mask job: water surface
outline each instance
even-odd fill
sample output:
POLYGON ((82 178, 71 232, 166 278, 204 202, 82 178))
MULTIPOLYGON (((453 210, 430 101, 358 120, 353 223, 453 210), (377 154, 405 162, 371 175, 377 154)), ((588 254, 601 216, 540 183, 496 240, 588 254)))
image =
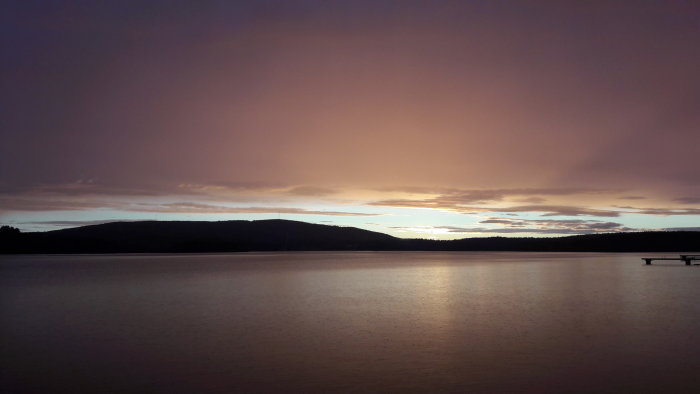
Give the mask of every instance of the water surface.
POLYGON ((320 253, 252 253, 221 255, 134 255, 0 256, 0 390, 4 392, 198 392, 202 393, 257 392, 593 392, 688 392, 700 390, 700 378, 695 370, 700 364, 700 267, 685 267, 681 262, 644 266, 639 254, 379 252, 320 253))

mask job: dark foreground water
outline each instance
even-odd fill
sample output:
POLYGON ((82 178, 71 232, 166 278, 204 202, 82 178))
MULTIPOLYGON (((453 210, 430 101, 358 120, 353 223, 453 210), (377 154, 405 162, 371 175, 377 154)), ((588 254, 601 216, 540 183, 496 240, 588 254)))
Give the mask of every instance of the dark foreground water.
POLYGON ((228 255, 0 256, 0 393, 105 392, 164 393, 301 392, 697 392, 700 388, 700 267, 685 267, 681 262, 644 267, 636 254, 514 253, 263 253, 228 255))

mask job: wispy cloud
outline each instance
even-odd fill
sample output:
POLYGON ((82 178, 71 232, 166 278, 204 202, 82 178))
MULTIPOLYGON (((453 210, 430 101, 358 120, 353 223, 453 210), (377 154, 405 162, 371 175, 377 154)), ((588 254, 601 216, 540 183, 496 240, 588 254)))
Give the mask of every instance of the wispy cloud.
POLYGON ((11 186, 11 185, 0 184, 0 193, 3 194, 17 196, 30 196, 48 198, 59 196, 97 196, 101 195, 120 196, 156 196, 170 191, 170 188, 155 184, 150 184, 146 186, 110 184, 106 184, 97 179, 91 178, 84 179, 80 178, 70 182, 54 183, 44 183, 24 184, 11 186))
POLYGON ((48 221, 34 221, 20 222, 17 224, 28 225, 32 225, 53 226, 62 228, 67 227, 78 227, 82 226, 103 224, 107 223, 122 222, 129 222, 140 221, 138 220, 50 220, 48 221))
POLYGON ((532 220, 488 219, 480 222, 480 224, 497 224, 502 227, 470 227, 446 226, 440 227, 452 233, 496 233, 505 234, 518 233, 541 234, 586 234, 606 232, 635 231, 635 229, 629 228, 624 226, 619 223, 593 220, 556 220, 538 219, 532 220))
POLYGON ((330 188, 311 186, 297 186, 291 188, 287 190, 287 193, 298 196, 305 196, 316 197, 325 196, 336 193, 336 190, 330 188))
POLYGON ((617 231, 630 230, 619 223, 615 222, 596 220, 573 219, 567 220, 545 219, 517 219, 493 218, 480 221, 479 224, 497 224, 512 228, 528 227, 529 228, 536 227, 540 229, 560 229, 582 231, 608 231, 613 230, 617 231))
MULTIPOLYGON (((596 195, 611 198, 620 191, 609 189, 570 189, 566 188, 538 189, 527 189, 460 190, 450 189, 443 190, 439 193, 426 198, 408 198, 375 200, 367 205, 406 208, 414 208, 435 209, 463 213, 485 213, 483 212, 510 214, 527 213, 537 213, 543 216, 580 216, 603 217, 618 217, 622 214, 634 214, 664 216, 679 215, 700 215, 700 208, 667 208, 663 207, 653 208, 614 205, 607 207, 582 206, 571 204, 544 204, 551 198, 555 196, 581 196, 584 200, 586 195, 596 195), (516 205, 507 205, 507 203, 526 202, 530 204, 516 205)), ((696 204, 700 198, 690 197, 684 197, 673 200, 683 204, 696 204)), ((645 196, 629 195, 615 198, 630 200, 646 200, 645 196)), ((426 193, 430 190, 412 189, 407 188, 406 191, 412 190, 426 193)))
POLYGON ((620 215, 618 211, 569 206, 545 205, 524 205, 520 206, 515 206, 499 208, 485 208, 484 210, 491 212, 505 212, 509 213, 532 212, 540 213, 544 216, 584 216, 607 217, 616 217, 620 215))
POLYGON ((387 199, 370 202, 369 205, 411 208, 425 208, 445 210, 463 213, 486 212, 539 212, 546 216, 591 216, 614 217, 619 215, 617 211, 563 205, 543 204, 549 197, 558 196, 586 195, 595 194, 601 195, 611 193, 615 190, 599 189, 561 188, 534 188, 530 189, 503 189, 463 190, 451 189, 443 190, 437 195, 426 198, 387 199), (518 205, 502 207, 484 206, 508 201, 530 203, 526 205, 518 205))
POLYGON ((43 211, 70 211, 87 210, 110 209, 119 209, 124 207, 124 204, 112 201, 107 201, 99 199, 58 198, 18 197, 0 196, 0 212, 19 211, 28 211, 32 212, 43 211))
POLYGON ((155 204, 138 204, 127 207, 123 209, 127 211, 164 213, 190 213, 195 214, 202 213, 209 214, 226 213, 230 214, 243 213, 272 213, 313 215, 332 216, 381 216, 381 214, 343 211, 310 210, 301 208, 287 207, 261 207, 257 206, 243 207, 232 207, 198 203, 182 202, 177 203, 155 204))
POLYGON ((428 206, 450 209, 469 204, 477 204, 498 202, 510 199, 517 199, 521 201, 541 202, 546 201, 544 197, 551 196, 566 196, 582 194, 603 194, 615 192, 617 190, 605 189, 563 188, 524 188, 502 189, 449 189, 408 187, 384 189, 381 190, 420 194, 429 194, 437 196, 423 199, 398 199, 373 202, 377 205, 385 205, 384 203, 395 205, 403 204, 405 206, 420 204, 428 206))
POLYGON ((637 231, 638 229, 630 228, 616 222, 596 220, 571 219, 567 220, 545 219, 515 219, 494 217, 480 221, 476 226, 456 226, 452 225, 440 226, 396 226, 391 229, 407 232, 433 234, 467 234, 471 235, 486 234, 544 234, 563 235, 637 231))
POLYGON ((512 234, 516 233, 529 234, 554 234, 571 235, 595 233, 598 231, 587 231, 568 229, 552 229, 530 228, 493 228, 473 227, 469 228, 455 227, 442 227, 447 229, 452 233, 477 234, 483 233, 494 234, 512 234))
POLYGON ((191 202, 158 203, 87 199, 36 199, 0 197, 0 202, 3 207, 0 212, 17 211, 64 211, 111 210, 129 212, 176 213, 199 214, 248 214, 257 213, 313 215, 332 216, 381 216, 381 213, 369 213, 333 210, 317 210, 294 207, 276 206, 230 206, 191 202))
POLYGON ((684 204, 700 204, 700 197, 690 196, 685 196, 687 197, 682 197, 674 199, 674 201, 684 204))
POLYGON ((671 216, 682 215, 700 215, 700 208, 644 208, 629 206, 615 206, 618 208, 625 210, 625 213, 641 214, 646 215, 671 216))
POLYGON ((539 213, 543 216, 585 216, 608 217, 616 217, 620 215, 620 212, 612 210, 596 209, 572 206, 552 205, 526 205, 499 207, 483 207, 446 203, 443 201, 417 200, 384 200, 370 203, 369 205, 385 206, 409 208, 427 208, 447 210, 462 213, 476 213, 480 212, 503 213, 539 213))
POLYGON ((278 183, 262 182, 217 182, 215 183, 181 183, 176 186, 176 190, 182 193, 189 193, 209 195, 245 193, 246 192, 266 192, 272 190, 283 189, 287 186, 278 183))

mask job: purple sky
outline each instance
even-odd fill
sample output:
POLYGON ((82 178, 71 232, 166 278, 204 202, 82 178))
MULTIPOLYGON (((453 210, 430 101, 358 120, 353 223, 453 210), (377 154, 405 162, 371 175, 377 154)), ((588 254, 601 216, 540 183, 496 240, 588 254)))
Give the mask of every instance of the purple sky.
POLYGON ((0 222, 29 230, 43 230, 111 220, 161 219, 212 220, 283 218, 361 227, 402 236, 450 238, 489 235, 549 235, 645 229, 700 227, 700 3, 689 1, 286 1, 4 1, 0 6, 0 222))

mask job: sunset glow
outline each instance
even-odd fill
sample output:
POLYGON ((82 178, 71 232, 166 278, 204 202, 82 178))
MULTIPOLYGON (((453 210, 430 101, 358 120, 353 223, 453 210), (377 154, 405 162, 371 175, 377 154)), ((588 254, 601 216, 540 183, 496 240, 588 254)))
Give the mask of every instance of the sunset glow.
POLYGON ((264 1, 260 2, 164 2, 162 7, 145 7, 136 2, 61 2, 41 7, 28 2, 6 2, 0 11, 2 30, 0 161, 0 222, 28 231, 47 230, 118 220, 245 220, 280 218, 363 228, 402 237, 459 238, 478 236, 543 236, 659 229, 700 229, 700 110, 699 3, 690 2, 525 2, 264 1))

